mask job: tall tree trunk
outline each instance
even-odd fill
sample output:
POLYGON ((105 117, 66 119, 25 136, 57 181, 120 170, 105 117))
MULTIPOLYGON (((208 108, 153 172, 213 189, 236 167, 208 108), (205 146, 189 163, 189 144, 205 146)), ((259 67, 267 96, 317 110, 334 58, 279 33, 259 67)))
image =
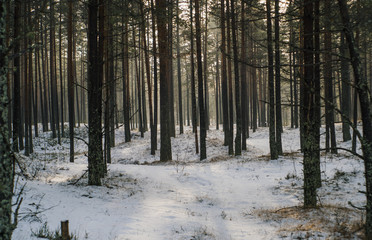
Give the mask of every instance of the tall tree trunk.
POLYGON ((276 111, 275 115, 276 125, 276 142, 278 155, 282 155, 283 154, 282 145, 281 134, 283 131, 282 124, 281 101, 281 92, 280 59, 280 52, 279 43, 280 39, 279 30, 280 32, 279 24, 280 20, 279 11, 279 0, 275 0, 275 93, 276 105, 275 103, 276 111))
POLYGON ((12 145, 13 151, 18 152, 20 148, 21 142, 23 141, 20 128, 21 128, 21 123, 20 92, 20 54, 19 56, 20 48, 20 42, 19 40, 20 34, 19 30, 20 26, 20 10, 21 4, 20 0, 15 0, 14 11, 14 40, 15 38, 14 46, 14 50, 15 56, 13 62, 14 71, 13 76, 14 80, 13 95, 13 147, 12 145))
POLYGON ((179 16, 179 0, 177 0, 177 44, 177 70, 178 84, 178 88, 179 108, 179 120, 180 134, 183 134, 184 130, 183 131, 183 126, 182 99, 182 91, 181 72, 181 65, 180 46, 180 38, 179 27, 180 23, 179 16))
POLYGON ((192 111, 192 119, 193 131, 195 135, 195 142, 196 154, 200 153, 199 152, 198 136, 197 129, 197 109, 196 100, 195 79, 195 73, 194 52, 194 42, 193 21, 193 2, 194 1, 190 0, 190 29, 191 37, 190 35, 191 48, 190 52, 191 72, 191 91, 192 111))
POLYGON ((222 78, 221 80, 222 90, 223 120, 224 140, 224 144, 225 146, 229 145, 230 140, 230 132, 229 117, 228 112, 229 114, 228 106, 228 102, 227 81, 226 60, 226 35, 225 24, 226 20, 225 15, 225 0, 221 0, 221 47, 220 45, 221 51, 221 68, 222 66, 221 72, 222 78))
POLYGON ((60 3, 60 7, 59 26, 59 68, 60 86, 60 90, 61 102, 60 106, 61 120, 61 136, 64 137, 65 137, 64 130, 64 99, 63 78, 63 74, 62 55, 62 5, 61 1, 60 3))
MULTIPOLYGON (((146 29, 145 24, 144 6, 144 2, 142 1, 141 0, 141 5, 142 25, 141 23, 142 30, 142 34, 144 50, 145 55, 146 75, 147 79, 148 95, 149 103, 150 119, 150 123, 151 139, 154 139, 153 135, 154 133, 154 125, 153 114, 152 97, 151 78, 149 56, 147 48, 147 43, 145 33, 146 29)), ((152 140, 151 147, 151 155, 155 155, 156 146, 152 140)))
MULTIPOLYGON (((242 150, 247 150, 247 146, 246 141, 247 136, 246 134, 249 129, 248 125, 246 124, 247 122, 247 118, 246 120, 247 115, 246 113, 248 108, 247 105, 247 94, 246 96, 247 89, 246 68, 246 66, 244 62, 241 66, 240 78, 241 78, 241 111, 242 133, 242 150)), ((246 35, 245 28, 246 23, 245 22, 245 6, 243 1, 241 4, 241 59, 243 62, 246 61, 246 54, 245 35, 246 35)))
POLYGON ((204 33, 203 52, 203 68, 204 88, 205 104, 206 130, 209 130, 210 120, 209 107, 209 103, 208 74, 207 75, 208 67, 208 60, 207 56, 208 50, 208 8, 208 1, 204 1, 205 5, 205 26, 204 33))
MULTIPOLYGON (((1 199, 0 210, 1 213, 0 218, 0 238, 6 240, 10 240, 15 227, 12 223, 12 207, 13 185, 13 167, 14 167, 11 155, 11 149, 9 140, 8 117, 8 107, 9 101, 7 95, 7 84, 8 86, 7 77, 8 66, 7 53, 7 48, 5 38, 5 18, 7 9, 5 5, 6 1, 2 0, 0 2, 0 91, 1 95, 0 102, 0 142, 1 140, 0 149, 0 201, 1 199)), ((18 15, 14 16, 18 18, 18 15)), ((18 51, 14 53, 18 54, 18 51)))
POLYGON ((232 69, 231 58, 232 54, 231 49, 231 27, 230 29, 231 23, 230 25, 231 18, 231 14, 230 9, 229 0, 226 0, 227 23, 227 53, 229 57, 227 62, 228 66, 227 65, 228 69, 229 93, 229 133, 230 133, 229 137, 228 150, 230 155, 234 154, 233 144, 234 124, 233 126, 234 121, 233 112, 234 114, 233 101, 233 96, 232 73, 232 69))
MULTIPOLYGON (((130 129, 130 110, 131 106, 130 101, 130 97, 129 74, 129 41, 128 36, 129 38, 128 25, 128 15, 126 11, 124 11, 123 22, 124 27, 123 32, 122 38, 123 58, 122 64, 123 78, 123 106, 124 124, 125 142, 130 142, 131 140, 130 129)), ((128 4, 128 0, 124 0, 124 8, 127 8, 128 4)))
POLYGON ((74 162, 74 128, 75 124, 74 119, 74 85, 73 62, 73 38, 72 40, 73 34, 73 4, 74 6, 73 0, 69 0, 68 5, 68 15, 67 30, 68 34, 67 38, 68 42, 68 57, 67 61, 68 61, 67 65, 68 83, 68 100, 69 122, 69 128, 70 148, 70 155, 69 153, 70 162, 74 162))
POLYGON ((167 13, 166 0, 156 0, 157 12, 157 19, 158 37, 159 49, 160 71, 160 106, 161 104, 160 113, 160 122, 161 134, 160 139, 161 143, 160 152, 160 161, 168 161, 172 160, 171 138, 171 130, 169 113, 170 105, 169 101, 170 99, 168 88, 170 84, 170 79, 168 66, 169 62, 168 38, 167 34, 166 19, 167 13))
POLYGON ((332 39, 330 26, 331 22, 329 21, 331 17, 327 9, 331 9, 331 4, 330 0, 324 0, 324 8, 326 13, 325 17, 327 21, 325 25, 325 32, 324 36, 325 46, 324 63, 325 61, 324 70, 324 78, 325 100, 325 107, 326 129, 326 151, 331 150, 332 153, 337 153, 336 146, 336 142, 334 120, 334 110, 333 89, 332 66, 332 39), (331 142, 331 146, 329 146, 329 141, 331 142))
POLYGON ((367 200, 366 209, 366 222, 365 227, 366 235, 366 239, 372 239, 372 122, 370 94, 368 87, 368 82, 365 77, 363 68, 353 34, 352 27, 349 16, 347 4, 345 0, 338 0, 343 26, 343 30, 348 44, 352 67, 353 67, 354 77, 356 85, 356 89, 358 92, 363 124, 363 136, 361 140, 365 167, 366 189, 366 196, 367 200))
MULTIPOLYGON (((321 79, 320 70, 320 0, 314 0, 314 16, 315 14, 314 23, 314 59, 315 63, 314 68, 314 75, 315 97, 315 123, 317 124, 316 128, 320 130, 321 124, 321 105, 320 96, 321 88, 320 81, 321 83, 320 77, 321 79)), ((320 160, 320 156, 316 157, 317 162, 315 163, 316 171, 315 182, 316 180, 316 187, 321 187, 321 177, 320 160)), ((318 146, 316 147, 320 148, 319 141, 317 141, 318 146)), ((320 136, 317 136, 316 139, 320 139, 320 136)), ((318 151, 318 155, 320 154, 318 151)), ((319 133, 319 131, 316 132, 319 133)))
POLYGON ((154 90, 154 107, 153 126, 151 136, 151 149, 153 150, 157 150, 157 133, 158 113, 158 76, 157 49, 156 35, 155 16, 155 12, 153 0, 151 0, 151 6, 152 26, 153 47, 153 68, 154 74, 153 78, 154 90))
POLYGON ((171 0, 166 0, 169 2, 167 3, 168 9, 168 23, 167 21, 168 27, 168 49, 169 53, 168 54, 169 56, 168 61, 169 61, 168 65, 169 83, 168 88, 170 100, 169 104, 170 126, 170 135, 171 137, 175 137, 175 119, 174 114, 175 116, 174 107, 174 82, 173 61, 173 1, 171 0))
POLYGON ((58 137, 58 143, 61 144, 61 140, 59 124, 58 102, 57 85, 56 69, 55 64, 56 60, 55 51, 55 27, 54 8, 55 0, 50 0, 50 77, 51 85, 52 113, 52 117, 53 119, 52 124, 53 138, 58 137), (57 130, 57 135, 56 133, 57 130))
POLYGON ((270 0, 266 0, 267 16, 267 34, 268 56, 268 72, 269 104, 269 129, 270 137, 269 135, 270 151, 271 159, 277 159, 278 157, 278 152, 276 147, 277 147, 275 139, 275 119, 274 92, 274 68, 272 40, 272 32, 271 11, 271 7, 270 0))
POLYGON ((237 156, 241 155, 242 141, 242 129, 241 114, 242 116, 241 108, 240 89, 239 68, 238 52, 237 39, 236 27, 235 9, 235 5, 234 0, 230 0, 231 4, 231 12, 232 20, 231 18, 232 26, 232 38, 233 42, 234 64, 235 86, 235 93, 236 115, 236 122, 237 128, 235 142, 235 155, 237 156))
MULTIPOLYGON (((89 127, 88 132, 89 137, 88 154, 88 185, 101 185, 101 180, 103 169, 102 142, 101 119, 102 107, 101 109, 102 94, 100 74, 101 65, 102 65, 101 57, 98 51, 97 36, 98 36, 97 25, 97 18, 98 4, 97 0, 89 0, 88 5, 88 123, 89 127)), ((102 40, 100 36, 100 42, 102 40)))
POLYGON ((314 19, 313 6, 313 0, 305 0, 304 3, 303 19, 304 41, 304 47, 303 51, 304 61, 303 98, 303 135, 304 139, 303 146, 304 160, 303 158, 304 172, 304 207, 315 207, 317 203, 316 194, 317 183, 316 178, 316 174, 317 170, 316 163, 320 161, 318 159, 319 157, 319 130, 316 117, 317 106, 316 105, 315 81, 313 73, 314 71, 314 48, 313 43, 314 39, 313 34, 314 19))
POLYGON ((342 112, 342 123, 343 141, 347 141, 351 140, 350 127, 350 108, 351 98, 350 81, 349 64, 347 58, 347 45, 344 38, 345 38, 343 33, 341 33, 340 55, 341 55, 341 70, 342 92, 341 104, 342 112))
POLYGON ((201 32, 200 15, 200 11, 199 0, 195 0, 195 12, 196 34, 197 56, 198 72, 197 70, 198 76, 198 99, 199 103, 200 121, 200 160, 203 160, 207 158, 206 149, 206 127, 205 106, 203 92, 203 70, 202 65, 201 42, 201 32))

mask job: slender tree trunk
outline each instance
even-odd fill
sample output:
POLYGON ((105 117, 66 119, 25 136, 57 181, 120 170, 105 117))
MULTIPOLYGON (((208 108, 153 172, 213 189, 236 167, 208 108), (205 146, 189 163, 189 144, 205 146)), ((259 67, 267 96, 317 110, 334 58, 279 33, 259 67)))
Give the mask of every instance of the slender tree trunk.
POLYGON ((150 118, 150 122, 151 140, 152 138, 151 147, 151 155, 155 155, 156 146, 153 141, 154 137, 153 138, 154 130, 153 110, 152 101, 152 97, 151 78, 150 67, 149 56, 147 48, 147 44, 145 34, 146 29, 145 28, 145 23, 144 6, 144 2, 141 1, 141 5, 142 25, 141 23, 142 31, 143 43, 145 54, 146 75, 147 79, 148 95, 149 102, 150 118))
POLYGON ((316 175, 317 170, 316 163, 319 162, 319 130, 316 117, 317 106, 316 105, 315 81, 313 73, 314 71, 314 58, 313 54, 314 50, 313 40, 314 42, 313 32, 314 20, 313 5, 313 0, 305 0, 304 3, 303 20, 304 38, 304 45, 303 54, 304 58, 303 101, 303 128, 304 132, 303 135, 304 139, 303 146, 304 157, 303 161, 304 169, 304 207, 316 207, 317 201, 316 190, 317 186, 316 175))
POLYGON ((200 15, 200 11, 199 0, 195 0, 195 12, 196 34, 197 56, 198 72, 197 70, 198 76, 198 99, 199 103, 200 121, 200 160, 203 160, 207 158, 206 149, 206 127, 205 106, 203 92, 203 72, 202 65, 201 42, 201 32, 200 15))
MULTIPOLYGON (((61 102, 60 106, 61 110, 60 109, 61 117, 61 135, 64 139, 65 136, 64 131, 64 107, 63 102, 64 104, 64 97, 63 99, 64 94, 63 83, 63 78, 62 51, 62 6, 60 6, 59 27, 59 68, 60 86, 60 90, 61 102)), ((60 1, 60 5, 62 4, 60 1)))
POLYGON ((180 41, 179 24, 180 26, 179 19, 179 0, 177 0, 177 70, 178 84, 178 88, 179 108, 179 120, 180 130, 180 134, 183 134, 184 130, 183 131, 183 126, 182 99, 182 91, 181 72, 181 65, 180 46, 180 41))
POLYGON ((367 200, 366 209, 366 224, 365 222, 366 239, 372 239, 372 122, 370 94, 368 87, 368 82, 364 74, 364 70, 362 65, 353 34, 347 4, 345 0, 338 0, 343 26, 343 30, 348 44, 351 61, 354 73, 354 77, 356 85, 356 91, 358 92, 361 109, 363 125, 363 137, 361 140, 365 167, 366 189, 366 196, 367 200))
POLYGON ((276 143, 277 147, 276 148, 278 155, 282 155, 283 154, 282 145, 281 134, 283 131, 282 123, 281 102, 281 92, 280 59, 280 52, 279 43, 280 39, 279 30, 280 32, 279 24, 280 20, 279 13, 279 0, 275 0, 275 93, 276 105, 275 103, 276 110, 275 114, 276 114, 275 118, 276 122, 276 143))
MULTIPOLYGON (((103 169, 102 142, 101 119, 102 108, 101 107, 102 95, 100 73, 101 66, 102 64, 101 57, 98 51, 97 36, 98 36, 97 25, 97 18, 98 4, 97 0, 89 0, 88 3, 88 121, 89 127, 88 132, 89 136, 88 155, 88 185, 101 185, 101 180, 103 169)), ((100 36, 100 42, 102 40, 100 36)))
POLYGON ((328 10, 326 9, 330 9, 332 3, 328 0, 324 0, 324 8, 326 13, 325 18, 328 19, 325 25, 325 32, 324 36, 325 46, 325 50, 324 59, 325 63, 324 67, 325 103, 326 130, 326 151, 331 150, 332 153, 337 153, 336 146, 336 142, 334 120, 334 110, 333 89, 332 66, 332 39, 330 25, 330 21, 329 21, 331 17, 328 10), (331 142, 331 146, 329 145, 329 141, 331 142))
POLYGON ((167 21, 168 27, 168 49, 169 53, 168 54, 169 58, 168 59, 169 61, 168 65, 169 83, 168 88, 170 100, 169 104, 170 126, 170 135, 171 137, 175 137, 175 119, 174 114, 175 116, 174 103, 174 82, 173 61, 173 0, 166 0, 169 2, 167 3, 168 9, 168 23, 167 21))
MULTIPOLYGON (((315 96, 315 123, 317 124, 316 128, 320 130, 321 124, 321 105, 320 96, 321 88, 320 81, 321 83, 320 77, 321 79, 320 70, 320 0, 314 0, 314 16, 315 14, 314 21, 314 59, 315 63, 314 68, 314 74, 315 96)), ((316 167, 316 174, 315 179, 316 183, 316 187, 321 187, 321 180, 320 157, 320 152, 318 152, 318 156, 316 158, 316 162, 314 167, 316 167)), ((317 148, 320 148, 319 141, 315 143, 318 144, 317 148)), ((316 140, 320 138, 320 136, 316 136, 316 140)), ((319 131, 316 132, 319 133, 319 131)))
POLYGON ((157 150, 157 132, 158 112, 158 74, 157 51, 157 47, 155 25, 155 12, 153 0, 151 0, 151 6, 152 26, 153 46, 153 67, 154 75, 153 79, 154 89, 154 107, 153 126, 151 136, 151 149, 153 150, 157 150))
POLYGON ((224 140, 224 144, 225 146, 229 145, 230 140, 230 128, 229 119, 228 98, 227 85, 226 56, 226 37, 225 24, 226 20, 225 15, 225 0, 221 0, 221 47, 220 45, 221 51, 221 65, 222 69, 221 72, 222 78, 221 80, 222 90, 223 120, 224 140))
POLYGON ((74 85, 73 62, 73 42, 72 38, 73 32, 73 0, 69 0, 68 5, 68 19, 67 26, 68 38, 67 36, 68 44, 68 61, 67 65, 68 83, 68 99, 69 121, 69 128, 70 148, 70 162, 74 162, 74 128, 75 124, 74 119, 74 85))
POLYGON ((172 160, 171 138, 171 130, 169 113, 170 105, 169 101, 170 99, 168 88, 170 84, 170 79, 168 66, 169 62, 169 55, 168 45, 169 47, 167 32, 166 21, 167 11, 166 4, 166 0, 156 0, 157 14, 158 41, 159 45, 160 74, 160 106, 161 104, 160 113, 160 122, 161 134, 160 138, 161 142, 160 157, 160 161, 168 161, 172 160))
MULTIPOLYGON (((240 74, 241 82, 241 112, 242 134, 242 150, 247 150, 247 146, 246 141, 247 136, 246 134, 249 129, 248 125, 246 124, 247 122, 247 118, 246 120, 247 115, 246 110, 247 112, 247 95, 245 94, 247 90, 246 68, 246 67, 245 63, 241 64, 241 70, 240 74)), ((245 28, 245 6, 243 1, 241 4, 241 59, 243 62, 246 61, 246 54, 245 35, 246 35, 245 28)))
MULTIPOLYGON (((0 208, 1 215, 0 216, 0 238, 4 240, 10 240, 12 236, 12 233, 15 227, 12 223, 12 208, 13 186, 13 167, 14 167, 11 155, 11 149, 9 140, 8 117, 8 106, 9 102, 7 94, 7 84, 8 86, 7 77, 8 66, 7 51, 7 47, 5 39, 5 18, 7 10, 5 5, 6 1, 2 0, 0 2, 0 90, 1 94, 0 103, 0 142, 1 140, 0 149, 0 197, 1 201, 0 208)), ((14 16, 18 18, 18 15, 14 16)), ((14 53, 18 54, 18 51, 14 53)))
POLYGON ((197 127, 197 109, 196 100, 195 79, 195 73, 194 52, 194 40, 193 21, 193 17, 194 19, 193 12, 193 2, 194 1, 190 0, 190 30, 191 34, 190 38, 191 46, 190 54, 191 70, 191 91, 192 111, 192 119, 193 131, 195 135, 195 142, 196 154, 200 153, 199 152, 198 136, 197 127))
MULTIPOLYGON (((123 53, 123 59, 122 63, 123 79, 123 106, 124 124, 125 142, 130 142, 131 140, 130 127, 130 110, 131 106, 130 101, 130 97, 129 74, 129 43, 128 36, 129 38, 128 25, 128 15, 126 11, 124 11, 123 22, 124 27, 123 32, 122 38, 123 46, 122 45, 123 53)), ((128 0, 124 0, 124 8, 127 8, 128 4, 128 0)))
POLYGON ((14 40, 15 38, 14 46, 14 50, 15 56, 13 62, 14 71, 13 76, 14 80, 13 95, 13 147, 12 145, 13 151, 18 152, 20 148, 21 142, 23 141, 20 128, 21 128, 21 123, 20 94, 20 54, 19 56, 20 48, 20 42, 19 40, 20 34, 19 30, 20 26, 20 9, 21 5, 20 0, 15 0, 14 11, 14 40))
POLYGON ((210 120, 209 107, 209 103, 208 74, 207 76, 208 68, 208 60, 207 56, 208 50, 208 8, 208 1, 204 1, 205 5, 205 26, 204 33, 203 52, 203 68, 204 88, 205 104, 206 130, 209 130, 210 120))
POLYGON ((343 141, 347 141, 351 140, 350 127, 349 123, 351 114, 350 113, 351 94, 350 85, 350 81, 349 64, 347 60, 347 46, 345 42, 345 38, 343 33, 341 33, 340 56, 341 54, 341 70, 342 92, 342 99, 341 103, 342 113, 342 123, 343 141))
POLYGON ((240 93, 241 89, 240 85, 239 72, 238 48, 237 43, 236 23, 235 12, 235 5, 234 0, 230 0, 231 6, 231 12, 232 20, 231 18, 232 26, 232 38, 233 42, 234 64, 235 86, 235 93, 236 115, 236 124, 237 128, 235 142, 235 155, 237 156, 241 155, 242 141, 242 125, 241 118, 242 118, 240 93))
POLYGON ((278 157, 278 152, 276 147, 275 134, 275 127, 274 94, 274 72, 273 65, 274 61, 273 60, 272 37, 271 9, 270 0, 266 0, 267 16, 267 27, 268 61, 268 71, 269 103, 269 127, 270 137, 269 135, 270 151, 271 159, 277 159, 278 157))
POLYGON ((227 62, 228 66, 228 71, 229 91, 229 134, 230 132, 228 146, 229 155, 233 155, 234 153, 233 144, 234 126, 233 128, 234 119, 233 115, 234 111, 233 104, 233 95, 232 76, 232 72, 231 55, 232 57, 231 48, 231 30, 230 26, 231 16, 229 2, 229 0, 226 0, 227 23, 227 53, 229 57, 227 62))

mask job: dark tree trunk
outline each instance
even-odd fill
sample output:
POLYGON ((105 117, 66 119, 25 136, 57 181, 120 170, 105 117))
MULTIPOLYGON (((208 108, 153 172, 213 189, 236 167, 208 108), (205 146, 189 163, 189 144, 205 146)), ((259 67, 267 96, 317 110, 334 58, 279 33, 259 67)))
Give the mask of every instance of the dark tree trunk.
POLYGON ((60 3, 60 7, 59 26, 59 68, 60 86, 60 90, 61 102, 60 106, 61 120, 61 135, 64 139, 65 136, 64 131, 64 100, 63 95, 64 97, 63 80, 63 74, 62 55, 62 5, 61 1, 60 3))
POLYGON ((103 169, 102 140, 101 119, 102 107, 101 109, 102 94, 100 72, 102 62, 98 50, 97 38, 98 34, 97 27, 97 18, 98 4, 97 0, 89 0, 88 5, 88 123, 89 127, 88 132, 89 136, 88 155, 88 185, 101 185, 101 180, 103 169))
POLYGON ((151 6, 152 26, 153 46, 153 63, 154 63, 153 67, 154 75, 153 79, 154 89, 154 100, 153 98, 154 103, 154 107, 153 126, 151 136, 151 149, 157 150, 157 133, 158 113, 158 76, 157 49, 156 34, 155 27, 156 29, 155 22, 156 22, 155 17, 155 12, 153 0, 151 0, 151 6))
POLYGON ((228 150, 230 155, 234 155, 233 143, 233 139, 234 129, 233 125, 234 121, 233 112, 234 114, 233 101, 233 95, 232 74, 232 67, 231 58, 232 54, 231 49, 231 30, 230 26, 231 16, 230 9, 229 0, 226 0, 227 23, 227 53, 229 57, 227 62, 228 66, 226 67, 228 67, 227 72, 228 70, 229 92, 229 130, 230 136, 229 134, 228 150))
POLYGON ((20 54, 19 56, 20 48, 20 43, 19 39, 20 35, 19 31, 20 25, 20 9, 21 5, 20 0, 15 0, 14 13, 14 36, 15 40, 14 45, 14 50, 15 56, 13 62, 14 71, 13 76, 14 79, 13 96, 13 151, 18 152, 20 148, 21 142, 23 141, 20 128, 21 128, 21 124, 20 93, 20 54))
MULTIPOLYGON (((314 23, 314 59, 315 63, 314 68, 314 73, 315 95, 315 123, 318 124, 315 128, 320 129, 321 125, 321 107, 320 96, 321 88, 320 84, 321 80, 320 69, 320 0, 314 0, 314 16, 315 14, 314 23)), ((321 187, 321 177, 320 160, 320 156, 316 158, 317 162, 315 163, 316 171, 316 175, 315 179, 316 183, 316 187, 321 187)), ((318 148, 320 148, 319 142, 318 140, 317 144, 319 145, 318 148)), ((319 139, 319 137, 316 138, 319 139)))
POLYGON ((198 76, 198 99, 199 103, 200 121, 200 160, 203 160, 207 158, 206 149, 206 127, 205 106, 203 92, 203 70, 202 65, 201 42, 201 32, 200 15, 200 11, 199 0, 195 0, 195 12, 196 34, 197 56, 198 72, 197 70, 198 76))
POLYGON ((193 21, 193 2, 194 1, 190 0, 190 30, 191 34, 190 38, 191 46, 190 54, 191 70, 191 91, 192 111, 192 119, 193 131, 195 135, 195 142, 196 154, 200 153, 199 152, 198 136, 197 127, 197 109, 196 100, 195 79, 195 73, 194 52, 194 42, 193 21))
POLYGON ((280 59, 280 52, 279 43, 280 39, 279 30, 280 32, 279 24, 280 20, 279 13, 279 0, 275 0, 275 99, 276 103, 275 106, 276 134, 276 148, 278 155, 282 155, 283 154, 282 145, 281 134, 283 131, 282 124, 281 101, 281 92, 280 59))
POLYGON ((345 38, 343 33, 341 33, 340 55, 341 55, 341 70, 342 92, 341 104, 342 112, 342 123, 343 141, 347 141, 351 140, 350 127, 350 116, 351 118, 350 109, 351 98, 350 81, 349 64, 347 58, 348 57, 347 52, 347 45, 344 38, 345 38))
POLYGON ((171 138, 176 136, 175 131, 175 119, 174 114, 175 116, 174 103, 174 82, 173 61, 173 1, 171 0, 167 0, 168 12, 168 23, 167 21, 168 26, 167 33, 168 31, 168 36, 167 40, 168 44, 168 62, 169 60, 168 67, 169 83, 168 87, 169 95, 169 100, 170 100, 168 105, 169 107, 170 123, 170 134, 171 138))
MULTIPOLYGON (((246 65, 243 63, 241 66, 240 79, 241 77, 241 114, 242 136, 242 150, 247 150, 247 146, 246 142, 247 134, 246 134, 249 129, 246 118, 247 116, 246 111, 247 113, 247 98, 246 91, 247 93, 246 65)), ((242 62, 246 61, 246 54, 245 35, 246 35, 245 28, 245 6, 243 1, 241 4, 241 58, 242 62)))
POLYGON ((179 113, 179 122, 180 134, 183 134, 184 130, 183 129, 183 124, 182 97, 182 91, 181 72, 181 65, 180 46, 180 38, 179 27, 180 23, 179 16, 179 0, 177 0, 177 44, 177 69, 178 85, 179 113))
MULTIPOLYGON (((0 3, 0 91, 1 95, 0 102, 0 164, 0 202, 1 200, 0 209, 1 214, 0 217, 0 239, 6 240, 10 240, 15 227, 12 223, 12 207, 13 185, 13 167, 14 167, 11 155, 11 149, 9 140, 8 117, 8 105, 9 103, 7 95, 7 84, 8 86, 7 77, 8 66, 7 53, 7 48, 5 38, 5 18, 7 10, 5 6, 6 0, 1 0, 0 3)), ((14 53, 18 54, 18 51, 14 53)))
POLYGON ((352 67, 353 67, 354 76, 356 87, 356 91, 358 92, 361 110, 363 125, 363 137, 361 140, 365 167, 366 189, 366 196, 367 200, 366 209, 366 224, 365 222, 366 239, 372 239, 372 121, 370 95, 368 87, 368 82, 364 74, 364 70, 362 65, 353 34, 347 4, 345 0, 338 0, 343 26, 343 30, 348 44, 352 67))
MULTIPOLYGON (((129 74, 129 51, 128 53, 129 44, 128 35, 129 37, 128 28, 128 15, 126 11, 124 11, 123 22, 124 27, 123 31, 122 40, 123 45, 122 46, 123 55, 122 68, 123 74, 122 72, 123 78, 123 108, 124 126, 125 142, 131 142, 130 127, 130 97, 129 74)), ((125 0, 124 3, 124 8, 127 8, 128 3, 129 2, 125 0)))
POLYGON ((157 12, 157 17, 158 39, 159 49, 160 71, 160 106, 161 104, 160 113, 161 142, 160 157, 160 161, 172 161, 171 137, 171 130, 169 112, 170 98, 168 88, 170 85, 170 78, 168 66, 169 62, 168 38, 167 34, 166 19, 167 13, 166 0, 156 0, 157 12))
POLYGON ((222 77, 221 81, 222 89, 222 96, 223 114, 222 112, 223 118, 224 142, 225 146, 229 145, 230 140, 230 132, 228 102, 227 82, 226 61, 226 35, 225 24, 226 20, 225 15, 225 0, 221 0, 221 56, 221 68, 222 66, 221 73, 222 77))
POLYGON ((208 69, 208 60, 207 56, 208 48, 208 8, 208 1, 204 1, 205 5, 205 26, 204 33, 203 52, 203 71, 204 87, 205 107, 205 116, 206 130, 209 130, 210 121, 209 106, 209 94, 208 77, 207 73, 208 69))
POLYGON ((68 42, 68 57, 67 61, 68 61, 67 65, 68 83, 68 100, 69 120, 69 128, 70 150, 70 162, 74 162, 74 128, 75 124, 74 119, 74 85, 73 62, 73 41, 72 37, 73 33, 73 0, 69 0, 68 5, 68 15, 67 30, 68 34, 67 38, 68 42))
POLYGON ((304 169, 304 207, 316 207, 317 201, 316 191, 317 185, 316 176, 317 170, 316 163, 319 162, 319 130, 316 117, 317 106, 316 105, 316 91, 314 75, 314 47, 313 43, 314 39, 313 34, 314 34, 313 27, 314 25, 313 0, 304 0, 303 24, 304 36, 304 47, 303 51, 304 61, 303 97, 303 141, 303 149, 304 157, 303 161, 304 169))
POLYGON ((332 66, 332 41, 331 30, 330 26, 331 22, 329 21, 331 17, 329 13, 331 12, 326 10, 331 8, 331 4, 330 0, 324 0, 324 9, 326 13, 325 17, 326 19, 324 39, 325 43, 325 47, 324 62, 325 62, 324 69, 324 79, 325 101, 325 108, 326 130, 326 151, 331 150, 332 153, 337 153, 336 145, 336 141, 334 121, 334 110, 333 89, 332 66), (330 147, 329 142, 332 142, 330 147))
POLYGON ((272 30, 271 13, 271 9, 270 0, 266 0, 267 16, 267 34, 268 56, 268 72, 269 104, 269 127, 270 137, 269 135, 270 151, 271 159, 277 159, 278 157, 278 152, 276 147, 275 134, 275 119, 274 92, 274 68, 272 40, 272 30))
POLYGON ((143 47, 144 45, 145 57, 146 72, 147 82, 148 92, 149 104, 150 116, 150 120, 151 140, 152 138, 151 147, 151 155, 155 155, 156 146, 153 141, 154 137, 153 134, 155 134, 154 131, 153 109, 152 102, 152 97, 151 78, 150 67, 149 56, 147 48, 147 44, 145 34, 146 29, 145 28, 145 20, 144 9, 144 4, 141 0, 141 7, 142 23, 141 25, 142 29, 143 47))
POLYGON ((231 18, 232 26, 232 33, 234 62, 234 66, 235 86, 235 93, 236 115, 236 124, 237 128, 235 142, 235 155, 237 156, 241 155, 242 141, 242 130, 241 113, 242 115, 241 108, 240 90, 239 69, 238 51, 237 40, 236 25, 235 10, 235 5, 234 0, 230 0, 231 2, 231 14, 232 20, 231 18))

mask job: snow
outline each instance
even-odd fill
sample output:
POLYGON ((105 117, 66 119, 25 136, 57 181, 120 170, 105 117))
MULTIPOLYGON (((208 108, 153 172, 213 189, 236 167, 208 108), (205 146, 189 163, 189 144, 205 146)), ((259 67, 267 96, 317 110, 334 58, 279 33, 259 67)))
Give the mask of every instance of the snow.
MULTIPOLYGON (((298 129, 285 128, 282 136, 284 155, 277 160, 269 160, 268 128, 260 128, 254 133, 250 132, 250 137, 247 141, 248 150, 239 157, 228 156, 228 149, 223 144, 223 132, 211 126, 207 139, 207 151, 208 159, 201 162, 194 149, 194 136, 191 128, 185 126, 185 134, 172 138, 173 163, 159 164, 159 150, 154 157, 150 155, 150 133, 146 132, 143 140, 137 132, 132 133, 132 142, 125 144, 123 128, 116 130, 116 146, 112 150, 112 163, 108 167, 108 174, 101 187, 88 186, 85 172, 87 168, 87 147, 83 141, 75 140, 75 163, 69 163, 69 138, 63 138, 62 145, 58 145, 55 139, 51 139, 50 132, 41 134, 35 141, 35 153, 29 158, 19 155, 20 162, 30 178, 20 177, 18 187, 27 182, 23 196, 23 201, 20 211, 20 221, 13 235, 13 240, 39 239, 31 234, 39 230, 45 222, 51 230, 58 230, 61 220, 69 220, 70 231, 80 239, 106 240, 117 239, 287 239, 306 237, 316 239, 338 237, 340 233, 314 227, 312 229, 296 228, 297 225, 305 226, 308 218, 315 219, 319 212, 327 209, 302 212, 303 193, 302 188, 302 156, 299 152, 299 134, 298 129), (292 211, 300 212, 306 219, 282 217, 292 211)), ((322 154, 321 162, 323 186, 317 194, 322 206, 330 206, 327 220, 332 223, 346 219, 351 222, 360 220, 364 214, 349 207, 348 201, 359 207, 365 204, 365 196, 358 191, 364 191, 363 162, 347 153, 341 152, 336 155, 322 154), (346 209, 347 214, 341 218, 338 209, 346 209)), ((341 127, 337 124, 338 144, 350 148, 351 142, 341 143, 341 127)), ((76 134, 82 138, 87 138, 86 126, 76 129, 76 134)), ((359 238, 355 233, 351 238, 359 238)))

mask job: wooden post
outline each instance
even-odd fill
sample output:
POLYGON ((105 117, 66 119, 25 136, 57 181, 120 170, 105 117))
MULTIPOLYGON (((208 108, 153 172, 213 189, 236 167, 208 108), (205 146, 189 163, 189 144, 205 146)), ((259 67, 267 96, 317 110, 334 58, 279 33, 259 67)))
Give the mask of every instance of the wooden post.
POLYGON ((69 221, 67 220, 63 221, 61 221, 61 231, 62 239, 65 240, 71 240, 69 234, 69 221))

